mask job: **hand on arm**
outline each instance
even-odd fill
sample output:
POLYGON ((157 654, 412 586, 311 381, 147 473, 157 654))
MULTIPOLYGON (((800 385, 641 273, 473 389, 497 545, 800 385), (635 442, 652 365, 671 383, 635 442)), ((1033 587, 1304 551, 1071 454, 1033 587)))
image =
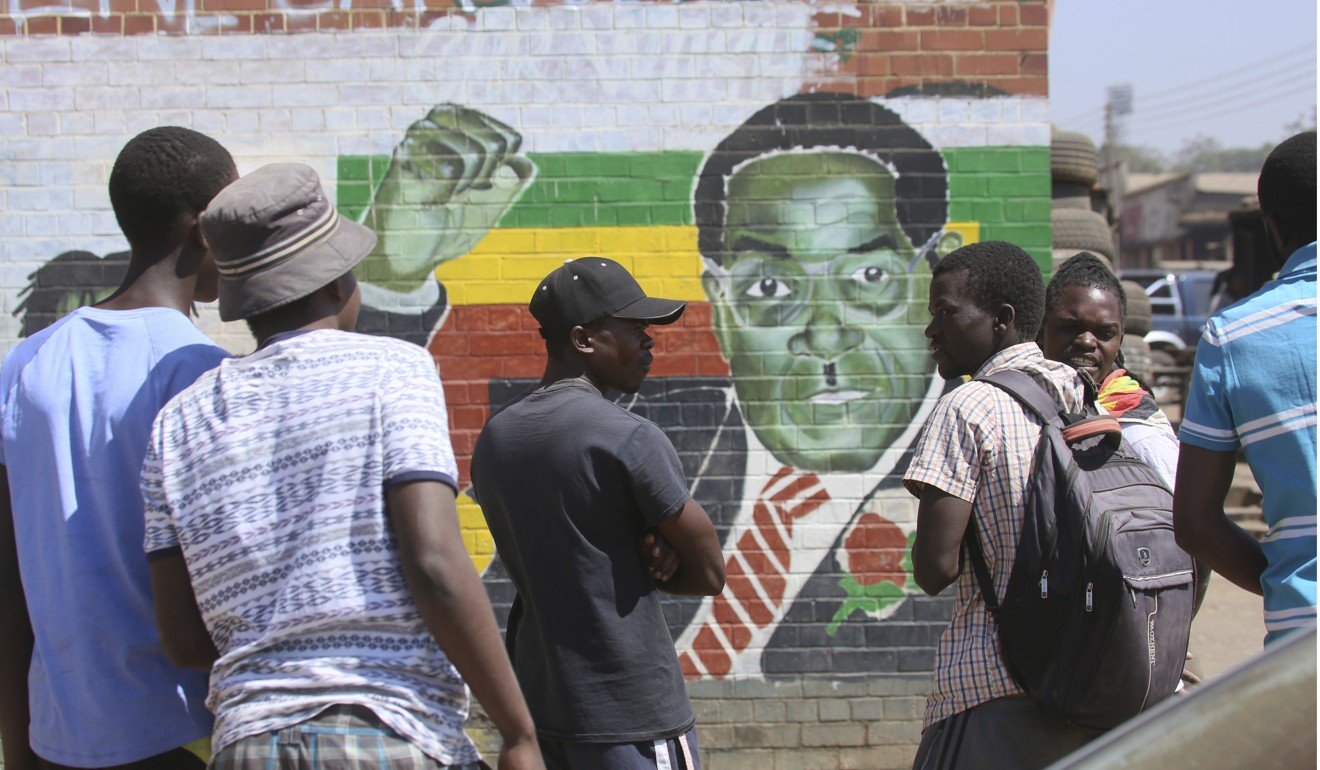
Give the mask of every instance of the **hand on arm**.
POLYGON ((651 572, 654 579, 661 582, 669 581, 681 562, 676 550, 654 529, 643 536, 639 542, 640 553, 643 561, 651 572))
POLYGON ((1179 546, 1200 562, 1223 575, 1238 586, 1259 595, 1263 594, 1260 578, 1267 564, 1263 551, 1255 539, 1225 515, 1223 505, 1231 486, 1237 458, 1236 452, 1219 452, 1184 443, 1180 450, 1174 496, 1173 512, 1175 535, 1179 546))
POLYGON ((960 572, 959 557, 963 539, 972 511, 972 504, 929 484, 924 484, 919 500, 916 538, 912 546, 913 577, 918 586, 930 596, 937 595, 956 580, 960 572))
POLYGON ((174 666, 209 671, 219 655, 199 610, 182 552, 175 551, 148 560, 157 630, 166 657, 174 666))
POLYGON ((683 595, 717 595, 723 590, 725 582, 725 563, 717 533, 706 512, 694 499, 689 498, 677 514, 662 520, 657 526, 658 534, 677 554, 677 562, 671 576, 658 586, 665 592, 683 595))
POLYGON ((29 744, 29 704, 28 679, 33 643, 32 631, 19 571, 7 471, 0 465, 0 618, 5 618, 0 624, 0 742, 3 748, 3 767, 7 770, 28 770, 37 768, 37 759, 29 744))
POLYGON ((392 486, 387 493, 387 506, 400 551, 404 573, 418 610, 434 637, 493 720, 504 741, 499 760, 499 770, 544 770, 533 723, 501 639, 489 601, 465 548, 458 523, 453 490, 437 481, 413 481, 392 486))

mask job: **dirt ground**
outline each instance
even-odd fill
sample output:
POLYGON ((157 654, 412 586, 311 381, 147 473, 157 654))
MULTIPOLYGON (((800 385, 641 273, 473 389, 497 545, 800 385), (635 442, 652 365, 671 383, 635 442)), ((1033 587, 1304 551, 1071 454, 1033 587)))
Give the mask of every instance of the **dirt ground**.
POLYGON ((1262 651, 1265 632, 1263 621, 1262 598, 1238 587, 1218 574, 1213 574, 1203 605, 1193 624, 1190 648, 1194 656, 1192 669, 1208 680, 1262 651))

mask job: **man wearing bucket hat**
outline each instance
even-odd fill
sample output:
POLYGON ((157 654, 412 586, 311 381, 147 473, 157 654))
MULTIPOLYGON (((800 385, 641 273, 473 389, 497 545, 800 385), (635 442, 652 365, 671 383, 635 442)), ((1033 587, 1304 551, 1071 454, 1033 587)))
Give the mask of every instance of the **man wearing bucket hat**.
POLYGON ((531 719, 502 646, 492 611, 461 540, 453 501, 457 472, 448 436, 443 393, 434 362, 424 350, 407 342, 352 333, 361 299, 351 271, 375 245, 373 232, 336 214, 313 169, 300 164, 273 164, 261 168, 222 190, 202 217, 202 230, 217 260, 221 318, 246 320, 260 347, 250 356, 227 361, 168 404, 154 426, 141 479, 147 506, 146 539, 162 641, 176 663, 212 668, 209 704, 216 713, 214 768, 301 766, 314 752, 323 764, 367 762, 391 768, 476 767, 479 757, 461 728, 469 707, 465 678, 504 737, 500 768, 541 768, 531 719))
POLYGON ((624 267, 609 259, 586 257, 563 264, 537 285, 529 306, 547 346, 547 364, 541 384, 494 413, 478 439, 472 459, 473 489, 517 593, 506 633, 510 656, 536 721, 546 767, 578 770, 667 767, 694 770, 699 767, 693 716, 657 590, 702 595, 718 594, 724 586, 724 563, 715 529, 704 510, 691 497, 675 448, 657 426, 604 398, 609 389, 635 394, 650 370, 654 343, 647 326, 675 322, 686 308, 682 302, 648 297, 624 267), (636 545, 652 531, 650 546, 666 541, 678 557, 677 567, 654 564, 655 551, 639 554, 636 545))

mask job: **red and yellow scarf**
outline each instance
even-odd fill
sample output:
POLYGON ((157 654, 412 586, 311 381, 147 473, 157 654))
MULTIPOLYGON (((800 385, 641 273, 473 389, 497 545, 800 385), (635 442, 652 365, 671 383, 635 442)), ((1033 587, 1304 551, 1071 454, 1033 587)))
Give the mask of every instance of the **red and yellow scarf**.
POLYGON ((1142 401, 1150 396, 1134 379, 1127 375, 1126 370, 1119 368, 1113 371, 1104 381, 1101 385, 1097 400, 1109 414, 1117 418, 1141 405, 1142 401))

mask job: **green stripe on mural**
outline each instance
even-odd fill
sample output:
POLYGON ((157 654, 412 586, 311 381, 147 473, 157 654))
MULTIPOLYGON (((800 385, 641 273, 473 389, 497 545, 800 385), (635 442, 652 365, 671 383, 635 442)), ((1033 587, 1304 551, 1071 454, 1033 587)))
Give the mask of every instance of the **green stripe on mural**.
POLYGON ((980 239, 1010 241, 1023 247, 1048 274, 1051 266, 1051 193, 1049 148, 1045 146, 954 147, 944 151, 949 173, 950 197, 949 221, 975 221, 981 224, 980 239))
MULTIPOLYGON (((704 153, 693 151, 642 153, 529 153, 538 170, 535 180, 499 222, 500 228, 549 228, 693 225, 690 196, 704 153)), ((1042 265, 1050 265, 1050 191, 1048 146, 951 147, 943 152, 949 169, 950 221, 973 221, 981 223, 981 238, 1013 241, 1026 248, 1042 265)), ((339 158, 338 207, 345 216, 360 219, 371 199, 372 191, 388 168, 390 157, 383 156, 344 156, 339 158)))
POLYGON ((528 154, 537 167, 537 178, 500 222, 501 227, 541 228, 554 227, 667 226, 692 224, 691 194, 695 176, 703 159, 703 153, 688 151, 647 153, 584 153, 528 154))
MULTIPOLYGON (((692 224, 691 190, 704 154, 692 151, 643 153, 528 153, 528 157, 537 167, 536 179, 498 223, 500 228, 523 228, 668 226, 692 224)), ((339 157, 338 209, 347 217, 360 219, 370 201, 372 192, 388 168, 390 156, 343 156, 339 157)))

